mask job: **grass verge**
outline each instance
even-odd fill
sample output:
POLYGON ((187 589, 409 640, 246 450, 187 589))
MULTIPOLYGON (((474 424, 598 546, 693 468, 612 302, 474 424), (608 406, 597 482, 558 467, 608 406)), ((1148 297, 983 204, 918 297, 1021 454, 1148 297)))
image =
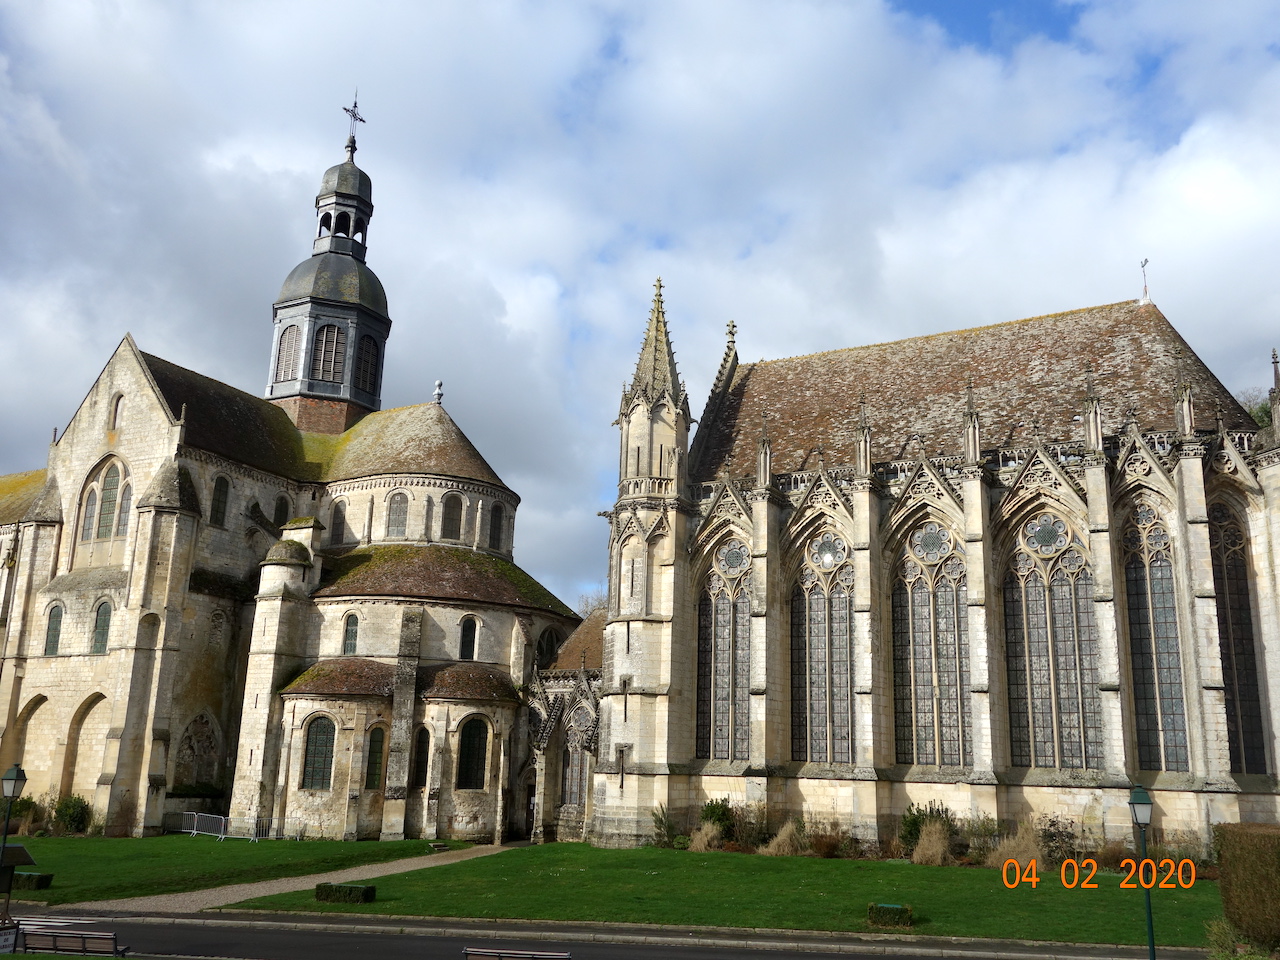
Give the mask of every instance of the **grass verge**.
POLYGON ((38 864, 28 869, 56 875, 51 887, 44 890, 15 891, 15 897, 57 904, 182 892, 230 884, 304 875, 432 853, 428 841, 367 842, 271 840, 252 843, 241 840, 218 841, 211 837, 176 834, 150 838, 18 838, 38 864))
MULTIPOLYGON (((494 856, 376 879, 378 901, 371 904, 319 904, 310 891, 253 899, 235 908, 423 916, 623 922, 863 932, 869 902, 908 903, 914 907, 916 922, 912 932, 920 935, 1043 940, 1113 944, 1145 944, 1145 918, 1142 890, 1120 890, 1121 874, 1097 874, 1098 890, 1065 889, 1054 870, 1035 887, 1005 888, 999 871, 984 868, 926 867, 905 863, 687 852, 653 848, 617 851, 565 843, 514 849, 494 856)), ((1222 913, 1217 883, 1197 881, 1190 890, 1152 890, 1157 942, 1165 945, 1203 946, 1205 921, 1222 913)))

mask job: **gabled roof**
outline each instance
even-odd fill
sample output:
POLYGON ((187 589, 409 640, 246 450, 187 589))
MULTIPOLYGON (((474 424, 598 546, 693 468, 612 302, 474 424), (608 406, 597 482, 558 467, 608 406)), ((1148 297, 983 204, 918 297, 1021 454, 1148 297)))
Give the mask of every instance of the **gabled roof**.
POLYGON ((337 597, 402 597, 484 603, 520 607, 548 612, 558 616, 578 619, 570 609, 526 572, 507 559, 463 548, 438 545, 374 545, 353 550, 340 557, 325 559, 323 566, 323 586, 313 595, 318 598, 337 597))
POLYGON ((601 607, 588 615, 558 649, 547 671, 577 670, 581 668, 589 670, 598 670, 602 668, 603 650, 603 633, 607 618, 607 610, 601 607))
POLYGON ((45 487, 46 470, 37 470, 0 476, 0 524, 10 524, 22 521, 45 487))
POLYGON ((763 413, 766 417, 775 473, 816 469, 820 447, 828 467, 853 464, 860 419, 859 400, 865 395, 875 462, 906 458, 910 439, 919 436, 918 454, 961 454, 967 386, 971 380, 984 449, 1031 444, 1036 421, 1043 440, 1083 440, 1083 424, 1072 419, 1081 413, 1091 363, 1095 392, 1102 400, 1104 435, 1120 433, 1127 409, 1133 406, 1141 430, 1173 429, 1177 385, 1184 380, 1192 385, 1198 429, 1212 429, 1219 402, 1227 430, 1257 430, 1255 422, 1153 304, 1131 301, 960 331, 738 366, 713 415, 699 430, 692 479, 705 482, 723 474, 735 478, 754 474, 763 413))

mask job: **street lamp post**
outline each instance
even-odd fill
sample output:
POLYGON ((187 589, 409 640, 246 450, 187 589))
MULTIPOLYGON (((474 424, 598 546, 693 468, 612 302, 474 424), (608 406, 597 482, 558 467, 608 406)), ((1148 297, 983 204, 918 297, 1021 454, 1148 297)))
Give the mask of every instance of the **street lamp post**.
MULTIPOLYGON (((1147 857, 1146 839, 1146 830, 1151 821, 1153 808, 1153 803, 1147 790, 1141 784, 1132 789, 1129 804, 1132 822, 1140 828, 1140 860, 1137 873, 1141 884, 1142 868, 1141 864, 1147 857)), ((1155 950, 1150 888, 1143 884, 1144 889, 1149 960, 1155 960, 1155 950)), ((1153 864, 1153 877, 1155 872, 1153 864)))
POLYGON ((10 922, 9 911, 13 874, 13 868, 5 863, 7 846, 7 838, 13 801, 20 797, 27 781, 27 775, 16 762, 0 779, 0 788, 6 801, 6 814, 3 831, 0 835, 0 875, 4 880, 5 903, 1 919, 6 923, 10 922))

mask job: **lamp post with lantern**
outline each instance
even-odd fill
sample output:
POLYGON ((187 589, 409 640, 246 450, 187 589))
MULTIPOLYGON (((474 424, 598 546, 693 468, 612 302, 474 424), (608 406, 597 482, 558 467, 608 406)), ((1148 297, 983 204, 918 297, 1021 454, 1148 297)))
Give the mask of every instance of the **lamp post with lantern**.
MULTIPOLYGON (((1142 863, 1147 858, 1146 831, 1151 822, 1153 809, 1153 802, 1147 790, 1141 784, 1133 787, 1129 801, 1132 821, 1140 830, 1140 860, 1137 873, 1141 885, 1142 863)), ((1142 884, 1144 890, 1149 960, 1155 960, 1155 950, 1150 888, 1142 884)), ((1153 864, 1153 879, 1155 871, 1153 864)))

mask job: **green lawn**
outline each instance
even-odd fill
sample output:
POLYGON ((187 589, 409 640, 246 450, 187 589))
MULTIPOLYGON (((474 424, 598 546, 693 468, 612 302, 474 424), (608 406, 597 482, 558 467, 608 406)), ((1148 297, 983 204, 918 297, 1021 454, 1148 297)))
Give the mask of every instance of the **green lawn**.
MULTIPOLYGON (((754 856, 729 853, 700 854, 655 848, 613 851, 566 843, 515 849, 489 857, 376 879, 377 901, 371 904, 320 904, 309 891, 259 898, 237 906, 259 909, 457 917, 636 922, 668 924, 862 931, 868 902, 908 903, 914 907, 918 935, 1054 940, 1114 944, 1145 943, 1143 891, 1118 889, 1122 874, 1098 874, 1099 890, 1064 889, 1055 870, 1036 887, 1005 888, 999 871, 979 868, 936 868, 893 862, 754 856)), ((1168 945, 1202 946, 1205 921, 1223 912, 1216 882, 1198 882, 1189 890, 1152 890, 1157 942, 1168 945)))
POLYGON ((307 874, 432 853, 428 841, 366 842, 270 840, 253 843, 242 840, 218 841, 210 837, 176 834, 150 838, 16 838, 36 860, 36 866, 22 869, 56 875, 49 889, 16 891, 14 896, 56 904, 180 892, 240 882, 246 882, 307 874))

